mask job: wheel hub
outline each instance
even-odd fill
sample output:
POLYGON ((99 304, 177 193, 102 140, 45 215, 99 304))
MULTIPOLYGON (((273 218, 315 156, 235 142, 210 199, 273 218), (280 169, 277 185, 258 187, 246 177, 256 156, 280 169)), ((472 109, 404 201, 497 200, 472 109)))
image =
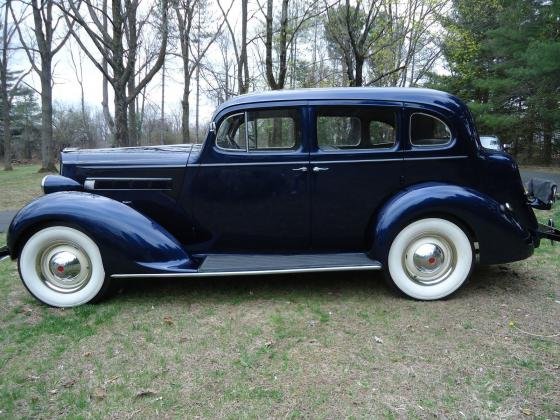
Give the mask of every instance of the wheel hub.
POLYGON ((425 236, 416 239, 409 244, 406 250, 403 263, 406 270, 411 279, 417 283, 423 285, 433 285, 441 282, 446 279, 453 270, 455 265, 455 254, 454 249, 447 240, 438 236, 425 236))
POLYGON ((37 272, 42 281, 51 289, 63 293, 70 293, 75 292, 83 288, 88 283, 91 276, 91 263, 88 256, 82 248, 75 244, 69 243, 56 243, 43 250, 39 255, 37 263, 37 272))

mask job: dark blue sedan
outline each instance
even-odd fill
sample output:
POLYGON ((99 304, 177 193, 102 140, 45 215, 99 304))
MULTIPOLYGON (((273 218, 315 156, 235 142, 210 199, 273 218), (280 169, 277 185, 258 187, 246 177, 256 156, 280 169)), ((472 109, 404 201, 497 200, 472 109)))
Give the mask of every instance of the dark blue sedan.
POLYGON ((205 144, 89 150, 66 149, 61 155, 60 175, 48 176, 42 181, 45 195, 20 210, 9 227, 7 252, 18 261, 21 278, 32 295, 49 306, 71 307, 100 299, 107 290, 111 278, 189 277, 356 270, 384 270, 391 285, 414 299, 430 300, 448 297, 467 281, 475 263, 497 264, 529 258, 542 237, 558 238, 558 230, 540 227, 527 201, 516 163, 507 153, 482 148, 469 109, 457 98, 444 92, 422 89, 340 88, 274 92, 241 96, 222 104, 215 112, 205 144))

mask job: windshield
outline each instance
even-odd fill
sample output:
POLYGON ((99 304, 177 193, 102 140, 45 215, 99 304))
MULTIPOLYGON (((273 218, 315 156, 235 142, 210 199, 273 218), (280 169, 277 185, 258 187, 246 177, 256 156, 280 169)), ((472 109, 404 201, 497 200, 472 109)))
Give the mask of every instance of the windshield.
POLYGON ((489 149, 497 150, 501 150, 501 148, 500 143, 498 138, 493 136, 480 136, 480 141, 483 147, 489 149))

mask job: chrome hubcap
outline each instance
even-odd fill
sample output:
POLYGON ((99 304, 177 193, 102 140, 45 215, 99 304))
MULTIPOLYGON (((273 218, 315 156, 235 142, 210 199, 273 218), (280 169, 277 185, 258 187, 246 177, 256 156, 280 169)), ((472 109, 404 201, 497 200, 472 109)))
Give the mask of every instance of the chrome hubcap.
POLYGON ((70 293, 75 292, 83 288, 89 282, 91 275, 91 261, 83 249, 77 245, 72 243, 61 242, 53 244, 45 249, 39 254, 37 262, 37 272, 42 281, 51 289, 63 293, 70 293))
POLYGON ((419 284, 426 285, 433 285, 444 281, 452 272, 456 263, 456 254, 454 248, 446 239, 439 236, 423 236, 412 241, 407 248, 404 257, 403 265, 411 279, 419 284))

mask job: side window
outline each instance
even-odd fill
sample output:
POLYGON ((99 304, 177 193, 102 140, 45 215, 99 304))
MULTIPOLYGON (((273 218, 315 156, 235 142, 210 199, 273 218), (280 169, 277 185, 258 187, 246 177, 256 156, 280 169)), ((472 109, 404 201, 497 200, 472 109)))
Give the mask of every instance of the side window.
POLYGON ((374 120, 370 121, 369 128, 369 134, 371 145, 390 147, 394 145, 396 138, 396 131, 394 126, 388 123, 381 121, 374 120))
POLYGON ((325 149, 331 148, 335 149, 338 148, 355 147, 360 144, 361 136, 361 123, 360 119, 354 116, 318 116, 317 121, 317 133, 320 148, 325 149))
POLYGON ((298 143, 297 124, 297 112, 294 110, 262 110, 247 113, 248 127, 248 151, 294 149, 298 143))
POLYGON ((377 108, 336 107, 338 108, 319 108, 317 115, 317 141, 320 149, 325 151, 348 150, 360 150, 392 148, 396 143, 396 120, 396 112, 388 109, 377 108))
POLYGON ((227 117, 220 125, 216 135, 216 144, 219 148, 227 150, 246 150, 245 121, 244 113, 236 114, 227 117))
POLYGON ((412 145, 417 146, 439 146, 449 144, 452 138, 450 129, 444 122, 437 118, 427 114, 419 113, 415 113, 411 115, 410 128, 410 140, 412 145))
POLYGON ((263 110, 240 113, 229 116, 221 122, 216 135, 216 145, 221 149, 251 152, 252 151, 269 151, 292 150, 299 146, 299 119, 297 110, 293 109, 283 110, 263 110))

